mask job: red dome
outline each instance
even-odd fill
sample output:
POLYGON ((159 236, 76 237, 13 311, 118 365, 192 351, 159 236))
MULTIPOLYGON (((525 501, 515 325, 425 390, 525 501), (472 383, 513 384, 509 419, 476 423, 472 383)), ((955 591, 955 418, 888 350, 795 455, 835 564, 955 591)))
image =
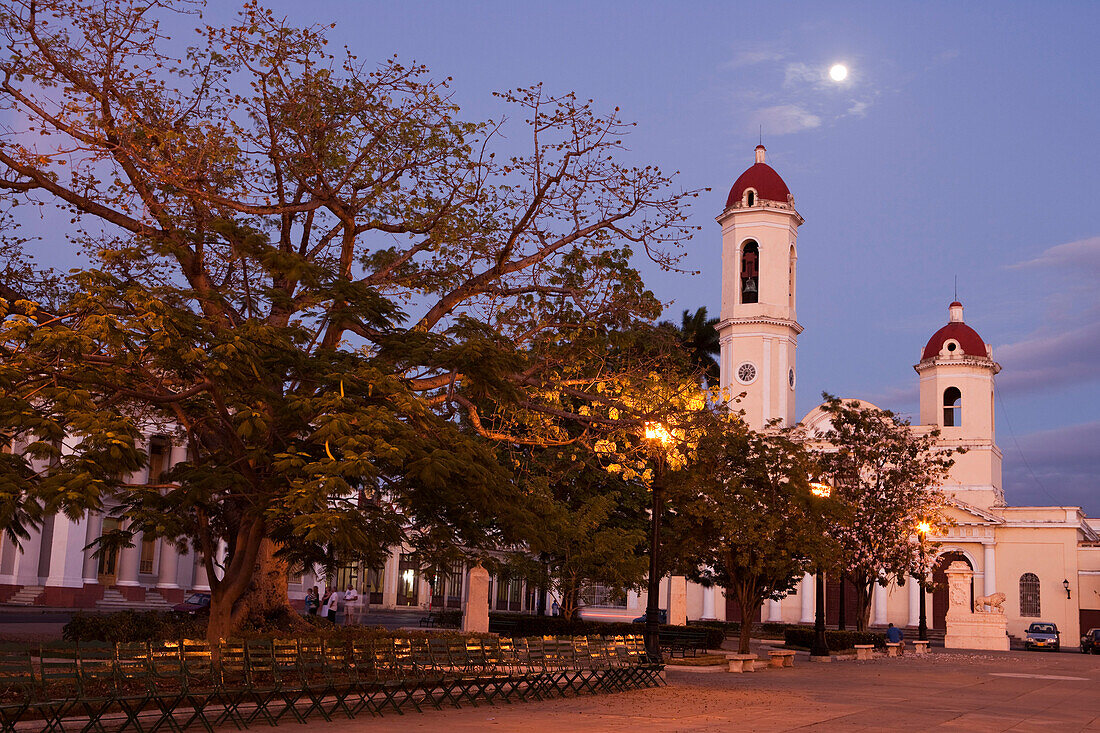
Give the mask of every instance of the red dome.
POLYGON ((751 188, 755 189, 758 198, 762 199, 787 203, 790 193, 788 188, 776 171, 764 162, 764 148, 761 144, 756 150, 756 163, 743 172, 732 187, 727 200, 726 208, 730 207, 741 200, 746 189, 751 188))
POLYGON ((958 342, 962 352, 971 356, 988 357, 985 342, 975 330, 963 322, 958 321, 949 323, 935 332, 927 343, 922 354, 922 360, 932 358, 938 355, 942 349, 945 342, 952 339, 958 342))
POLYGON ((786 203, 790 192, 785 183, 775 170, 765 163, 756 163, 744 172, 734 183, 727 200, 726 207, 728 208, 741 200, 746 189, 751 188, 756 190, 758 198, 786 203))

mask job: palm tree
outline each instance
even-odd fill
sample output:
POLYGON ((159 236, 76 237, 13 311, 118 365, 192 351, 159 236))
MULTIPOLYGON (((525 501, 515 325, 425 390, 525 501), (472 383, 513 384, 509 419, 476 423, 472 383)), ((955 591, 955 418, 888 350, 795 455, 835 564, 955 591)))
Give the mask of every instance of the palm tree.
MULTIPOLYGON (((682 323, 678 331, 680 342, 690 353, 691 362, 703 375, 708 385, 718 384, 720 372, 719 363, 715 357, 720 353, 719 335, 717 330, 718 318, 708 318, 706 307, 699 307, 693 315, 689 310, 683 310, 682 323)), ((671 322, 663 322, 662 326, 676 328, 671 322)))

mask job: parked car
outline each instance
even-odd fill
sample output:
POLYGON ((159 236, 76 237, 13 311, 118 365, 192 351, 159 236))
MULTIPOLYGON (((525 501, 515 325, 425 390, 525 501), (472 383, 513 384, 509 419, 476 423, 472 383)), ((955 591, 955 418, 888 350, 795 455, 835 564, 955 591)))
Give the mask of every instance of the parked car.
POLYGON ((1030 650, 1034 648, 1052 649, 1056 651, 1060 650, 1060 633, 1057 628, 1056 624, 1047 622, 1034 622, 1028 628, 1025 638, 1025 649, 1030 650))
MULTIPOLYGON (((658 624, 667 624, 668 622, 667 609, 659 609, 658 618, 658 624)), ((633 619, 633 623, 646 623, 647 619, 647 615, 644 613, 639 617, 633 619)))
POLYGON ((1081 637, 1081 651, 1085 653, 1100 654, 1100 628, 1091 628, 1081 637))
POLYGON ((182 602, 173 606, 171 610, 194 615, 208 613, 211 599, 210 593, 193 593, 182 602))

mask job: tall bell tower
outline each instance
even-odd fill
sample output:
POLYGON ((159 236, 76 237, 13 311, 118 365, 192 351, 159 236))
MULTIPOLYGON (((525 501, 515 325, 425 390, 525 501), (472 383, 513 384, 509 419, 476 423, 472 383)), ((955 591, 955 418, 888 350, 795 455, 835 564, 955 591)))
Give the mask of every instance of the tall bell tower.
POLYGON ((731 408, 744 410, 746 423, 757 431, 776 418, 784 425, 795 425, 796 363, 797 336, 803 329, 796 319, 797 231, 803 220, 794 207, 793 198, 781 177, 765 161, 765 147, 760 145, 755 148, 755 163, 737 178, 729 194, 724 211, 716 218, 722 229, 722 299, 719 325, 721 386, 728 401, 744 394, 731 408))

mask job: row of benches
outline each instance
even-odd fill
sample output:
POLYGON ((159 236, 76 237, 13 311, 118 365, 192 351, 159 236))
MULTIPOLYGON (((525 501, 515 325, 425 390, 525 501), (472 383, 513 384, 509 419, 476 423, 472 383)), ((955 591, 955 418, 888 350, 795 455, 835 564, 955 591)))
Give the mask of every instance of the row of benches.
POLYGON ((610 692, 662 684, 663 665, 648 661, 641 635, 613 637, 539 638, 526 639, 400 638, 332 643, 318 639, 226 641, 212 649, 199 639, 143 644, 50 646, 0 653, 0 730, 103 731, 133 727, 135 733, 154 733, 164 727, 176 733, 197 725, 212 733, 215 726, 230 723, 242 730, 258 720, 274 725, 286 718, 302 723, 315 715, 327 720, 340 713, 350 718, 365 712, 373 714, 471 703, 536 699, 574 694, 610 692))

